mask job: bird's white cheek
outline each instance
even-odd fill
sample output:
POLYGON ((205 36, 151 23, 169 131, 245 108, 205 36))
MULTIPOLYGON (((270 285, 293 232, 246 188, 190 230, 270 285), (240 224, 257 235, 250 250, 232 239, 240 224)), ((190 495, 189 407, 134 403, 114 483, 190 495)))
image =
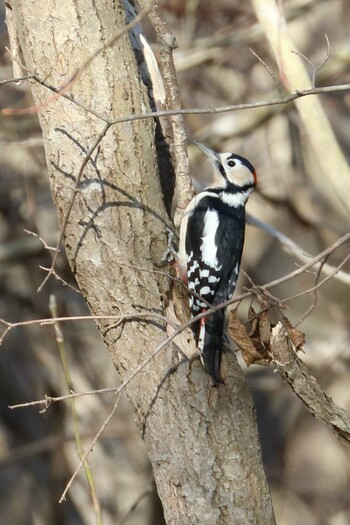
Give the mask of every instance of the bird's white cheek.
POLYGON ((241 186, 254 182, 254 180, 253 176, 249 170, 244 168, 233 170, 228 175, 228 177, 229 181, 236 185, 241 186))

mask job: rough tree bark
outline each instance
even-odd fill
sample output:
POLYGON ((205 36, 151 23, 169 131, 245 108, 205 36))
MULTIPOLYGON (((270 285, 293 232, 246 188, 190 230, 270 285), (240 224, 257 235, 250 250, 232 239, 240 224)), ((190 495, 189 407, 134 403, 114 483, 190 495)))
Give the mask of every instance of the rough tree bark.
MULTIPOLYGON (((164 225, 167 219, 158 177, 154 141, 154 124, 150 119, 111 126, 85 167, 65 231, 65 246, 70 263, 80 287, 93 313, 100 316, 129 315, 128 319, 119 324, 109 320, 99 322, 99 328, 122 381, 164 340, 166 333, 165 323, 150 314, 165 315, 166 301, 171 301, 169 280, 146 271, 155 269, 152 263, 164 249, 164 225), (150 315, 149 319, 136 319, 140 311, 150 315)), ((179 361, 173 345, 158 355, 127 387, 127 393, 136 410, 139 426, 147 447, 168 524, 274 524, 270 497, 263 470, 252 400, 241 371, 233 355, 225 355, 226 384, 214 389, 197 360, 187 361, 176 367, 179 361)), ((64 85, 94 52, 114 36, 117 30, 125 25, 125 17, 120 0, 12 0, 8 9, 16 34, 10 36, 19 43, 25 67, 47 83, 57 87, 64 85)), ((61 96, 56 96, 33 79, 31 85, 43 133, 52 193, 61 226, 73 195, 77 176, 88 151, 105 125, 100 119, 61 96)), ((149 108, 147 92, 140 79, 128 36, 124 35, 89 64, 66 90, 85 105, 110 118, 143 112, 149 108)))

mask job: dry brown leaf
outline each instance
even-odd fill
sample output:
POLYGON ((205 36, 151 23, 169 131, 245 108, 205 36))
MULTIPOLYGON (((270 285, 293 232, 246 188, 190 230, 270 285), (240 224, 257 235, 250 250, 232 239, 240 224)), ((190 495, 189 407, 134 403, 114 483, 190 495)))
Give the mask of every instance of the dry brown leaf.
MULTIPOLYGON (((254 332, 250 337, 245 327, 237 317, 234 312, 231 312, 228 328, 229 335, 237 345, 241 351, 243 358, 248 367, 253 363, 267 365, 270 359, 267 353, 267 349, 264 344, 261 343, 259 336, 259 323, 255 322, 255 328, 254 332)), ((254 308, 251 308, 251 312, 255 316, 254 308)))
POLYGON ((300 351, 305 343, 305 333, 297 329, 292 327, 292 326, 287 318, 284 318, 284 325, 290 337, 292 343, 296 351, 300 351))
POLYGON ((248 335, 252 336, 256 331, 258 327, 258 318, 256 313, 253 307, 251 306, 249 307, 248 316, 249 322, 251 323, 251 327, 250 334, 248 335))
POLYGON ((266 304, 262 304, 262 311, 258 314, 259 326, 259 331, 260 339, 261 343, 265 344, 269 344, 270 343, 271 331, 271 325, 270 321, 269 312, 267 308, 266 309, 266 304))

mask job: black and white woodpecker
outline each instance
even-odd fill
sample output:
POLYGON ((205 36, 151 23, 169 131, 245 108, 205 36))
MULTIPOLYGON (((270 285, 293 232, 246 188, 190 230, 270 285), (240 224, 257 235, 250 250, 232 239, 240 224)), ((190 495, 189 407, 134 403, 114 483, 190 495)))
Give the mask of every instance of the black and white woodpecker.
MULTIPOLYGON (((256 171, 248 160, 234 153, 217 153, 199 143, 194 143, 208 156, 214 169, 214 173, 211 183, 196 195, 189 204, 184 214, 180 229, 179 263, 190 292, 197 294, 190 296, 190 307, 192 317, 226 301, 232 297, 237 283, 243 249, 245 232, 245 205, 256 184, 256 171)), ((223 382, 220 371, 223 343, 225 312, 221 309, 204 317, 192 325, 202 362, 216 384, 223 382)))

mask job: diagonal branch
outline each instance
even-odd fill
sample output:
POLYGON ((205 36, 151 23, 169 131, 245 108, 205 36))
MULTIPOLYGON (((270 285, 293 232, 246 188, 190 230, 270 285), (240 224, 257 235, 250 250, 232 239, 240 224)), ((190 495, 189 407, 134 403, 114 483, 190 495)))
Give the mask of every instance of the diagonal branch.
POLYGON ((296 354, 289 336, 281 323, 279 323, 272 329, 271 346, 271 352, 274 363, 283 380, 287 382, 313 415, 329 427, 343 444, 350 446, 350 416, 346 411, 334 403, 332 399, 324 392, 314 377, 311 375, 306 366, 296 354))

